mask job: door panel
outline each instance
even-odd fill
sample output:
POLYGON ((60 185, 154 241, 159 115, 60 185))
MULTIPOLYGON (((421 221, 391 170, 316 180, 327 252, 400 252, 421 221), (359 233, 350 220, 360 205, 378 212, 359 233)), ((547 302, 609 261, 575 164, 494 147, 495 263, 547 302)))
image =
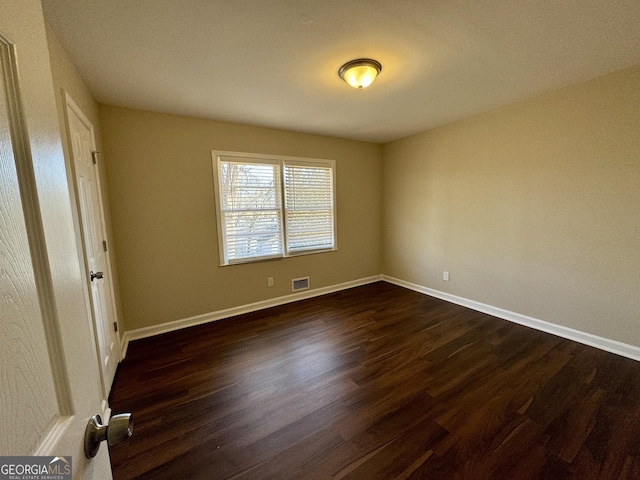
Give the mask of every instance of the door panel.
POLYGON ((7 101, 13 92, 8 92, 7 80, 11 69, 9 46, 0 40, 0 76, 3 80, 0 84, 0 309, 1 313, 0 334, 2 345, 0 352, 0 364, 2 368, 0 398, 0 426, 13 432, 24 431, 23 435, 16 437, 2 435, 0 442, 0 451, 7 455, 17 455, 23 452, 35 452, 42 438, 42 426, 55 423, 58 416, 58 406, 44 328, 45 323, 40 307, 36 282, 22 202, 14 151, 17 147, 11 137, 11 122, 7 101))
POLYGON ((108 258, 103 242, 106 237, 104 223, 98 170, 93 157, 95 141, 93 131, 93 127, 71 98, 67 96, 67 118, 76 182, 78 205, 81 222, 81 230, 84 249, 85 267, 89 281, 93 316, 105 398, 108 396, 119 360, 117 335, 113 327, 116 320, 108 258), (103 272, 104 277, 91 280, 89 272, 103 272))

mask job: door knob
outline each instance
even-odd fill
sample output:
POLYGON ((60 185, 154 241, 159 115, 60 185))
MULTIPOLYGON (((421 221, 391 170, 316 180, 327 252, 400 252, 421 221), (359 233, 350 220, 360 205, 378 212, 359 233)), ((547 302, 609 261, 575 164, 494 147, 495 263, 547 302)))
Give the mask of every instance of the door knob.
POLYGON ((90 271, 90 279, 91 283, 94 279, 103 279, 104 275, 103 272, 96 272, 90 271))
POLYGON ((85 431, 84 446, 85 456, 89 459, 95 457, 100 447, 101 442, 107 440, 108 445, 111 446, 132 436, 133 432, 133 413, 124 413, 112 416, 107 425, 103 425, 101 417, 98 415, 93 416, 89 421, 85 431))

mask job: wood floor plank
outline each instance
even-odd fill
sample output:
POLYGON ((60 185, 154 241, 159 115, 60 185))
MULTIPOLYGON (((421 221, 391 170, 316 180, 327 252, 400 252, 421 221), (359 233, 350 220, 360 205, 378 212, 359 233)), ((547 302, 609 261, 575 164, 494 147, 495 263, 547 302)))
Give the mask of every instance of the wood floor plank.
POLYGON ((114 479, 430 479, 574 479, 623 480, 640 478, 640 363, 386 283, 380 282, 130 343, 127 359, 119 367, 109 403, 114 412, 133 411, 135 420, 134 437, 110 448, 114 479))

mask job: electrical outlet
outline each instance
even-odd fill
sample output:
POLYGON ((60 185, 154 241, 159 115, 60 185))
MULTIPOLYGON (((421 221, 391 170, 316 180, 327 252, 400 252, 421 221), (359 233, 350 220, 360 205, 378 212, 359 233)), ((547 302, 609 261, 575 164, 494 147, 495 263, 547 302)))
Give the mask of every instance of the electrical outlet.
POLYGON ((450 276, 448 271, 443 271, 443 279, 444 281, 448 281, 450 280, 450 276))
POLYGON ((273 287, 274 285, 274 278, 272 277, 268 277, 267 282, 268 287, 273 287))

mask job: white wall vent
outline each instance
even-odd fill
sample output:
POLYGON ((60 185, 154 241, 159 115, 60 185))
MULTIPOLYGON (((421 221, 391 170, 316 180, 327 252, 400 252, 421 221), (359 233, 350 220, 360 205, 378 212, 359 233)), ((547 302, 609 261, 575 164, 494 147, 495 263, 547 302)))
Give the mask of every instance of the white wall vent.
POLYGON ((292 281, 292 291, 297 291, 309 289, 309 277, 304 277, 302 278, 293 279, 292 281))

